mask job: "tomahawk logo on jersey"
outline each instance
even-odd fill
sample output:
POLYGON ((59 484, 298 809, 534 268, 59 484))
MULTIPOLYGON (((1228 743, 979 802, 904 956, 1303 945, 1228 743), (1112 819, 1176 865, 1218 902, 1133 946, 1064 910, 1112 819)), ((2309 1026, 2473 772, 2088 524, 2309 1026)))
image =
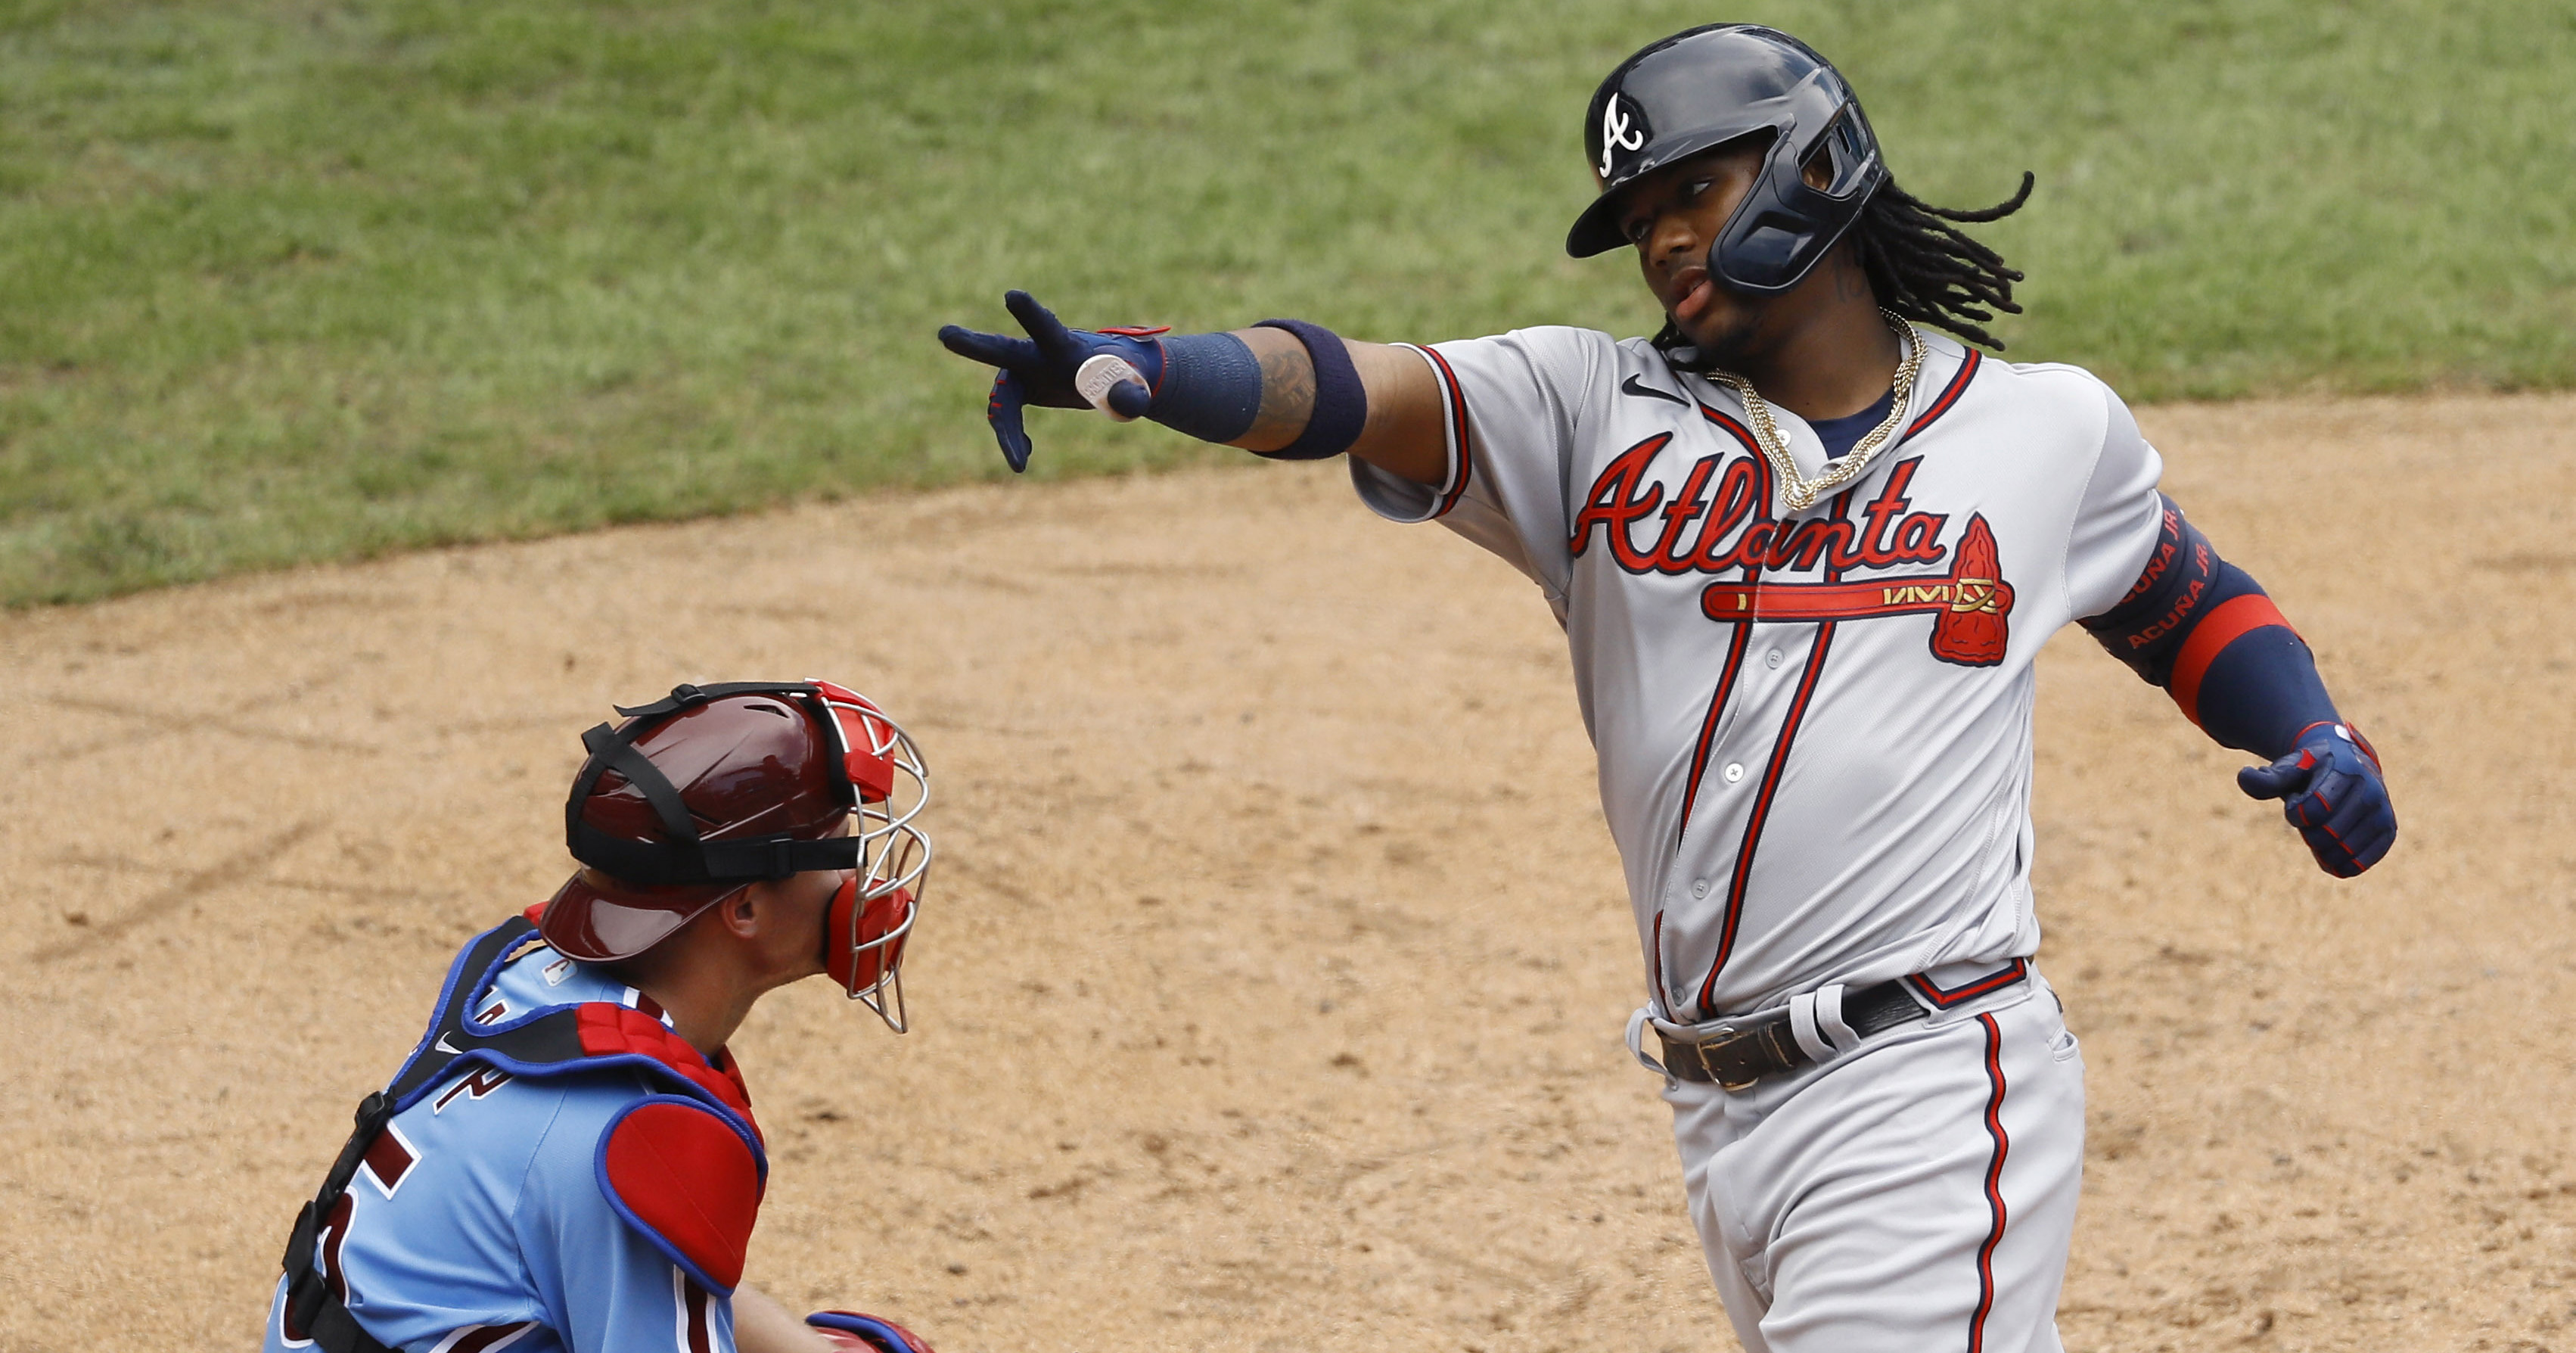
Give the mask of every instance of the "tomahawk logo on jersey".
MULTIPOLYGON (((1602 798, 1619 848, 1661 1015, 1681 1023, 1773 1004, 1827 972, 1854 986, 1930 971, 1947 987, 2035 953, 2028 816, 2033 658, 2056 628, 2113 606, 2138 577, 2159 531, 2158 458, 2114 395, 2080 369, 2005 364, 1933 335, 1898 438, 1849 486, 1804 512, 1784 510, 1746 409, 1724 387, 1676 371, 1645 341, 1548 327, 1422 349, 1449 400, 1450 476, 1438 487, 1416 485, 1353 459, 1352 474, 1370 506, 1395 520, 1439 519, 1531 576, 1567 628, 1584 718, 1599 752, 1602 798)), ((1786 411, 1776 414, 1803 476, 1826 468, 1817 436, 1786 411)))

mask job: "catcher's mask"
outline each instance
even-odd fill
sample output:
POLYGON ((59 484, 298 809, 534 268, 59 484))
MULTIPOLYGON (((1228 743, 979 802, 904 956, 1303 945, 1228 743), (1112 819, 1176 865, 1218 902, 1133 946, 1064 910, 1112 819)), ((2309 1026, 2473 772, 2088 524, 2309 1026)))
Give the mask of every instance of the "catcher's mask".
POLYGON ((545 939, 562 953, 588 961, 611 961, 640 954, 745 885, 813 870, 846 874, 827 909, 820 944, 825 970, 898 1033, 908 1028, 899 971, 930 857, 929 841, 914 821, 927 799, 927 770, 908 735, 865 697, 828 681, 749 683, 675 687, 668 699, 618 711, 624 722, 597 725, 582 736, 590 755, 576 776, 566 806, 567 846, 584 865, 547 904, 539 923, 545 939))
POLYGON ((1570 230, 1565 249, 1574 258, 1588 257, 1623 246, 1618 200, 1623 188, 1645 174, 1741 137, 1770 134, 1763 169, 1710 248, 1708 271, 1722 285, 1751 294, 1777 294, 1795 287, 1859 217, 1868 200, 1889 177, 1874 134, 1846 82, 1820 54, 1786 33, 1752 24, 1721 24, 1692 29, 1654 43, 1628 58, 1601 83, 1587 110, 1586 145, 1601 192, 1570 230), (1820 189, 1804 181, 1805 165, 1825 156, 1827 183, 1820 189))

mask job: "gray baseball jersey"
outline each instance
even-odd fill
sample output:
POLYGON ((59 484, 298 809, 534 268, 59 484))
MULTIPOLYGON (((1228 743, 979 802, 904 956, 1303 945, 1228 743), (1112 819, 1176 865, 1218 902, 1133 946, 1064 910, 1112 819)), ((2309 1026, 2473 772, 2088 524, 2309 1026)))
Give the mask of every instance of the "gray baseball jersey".
MULTIPOLYGON (((1510 562, 1538 584, 1567 633, 1582 713, 1597 752, 1601 801, 1621 855, 1658 1014, 1680 1023, 1756 1009, 1820 985, 2019 967, 2040 940, 2030 896, 2033 662, 2046 639, 2069 620, 2108 610, 2138 578, 2158 534, 2160 461, 2118 397, 2080 368, 2002 363, 1932 334, 1896 440, 1849 487, 1803 511, 1786 511, 1742 404, 1725 388, 1673 370, 1647 341, 1551 326, 1423 348, 1448 405, 1447 482, 1425 488, 1352 459, 1359 494, 1378 513, 1403 522, 1436 519, 1510 562)), ((1777 410, 1802 477, 1823 472, 1823 447, 1803 421, 1777 410)))

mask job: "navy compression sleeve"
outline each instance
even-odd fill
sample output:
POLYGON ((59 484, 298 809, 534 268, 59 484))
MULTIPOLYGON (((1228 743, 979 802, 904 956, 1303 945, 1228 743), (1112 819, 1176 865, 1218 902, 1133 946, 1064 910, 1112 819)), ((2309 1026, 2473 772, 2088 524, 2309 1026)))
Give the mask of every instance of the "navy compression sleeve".
POLYGON ((2219 558, 2205 536, 2165 496, 2160 536, 2136 585, 2108 611, 2080 622, 2103 646, 2149 682, 2167 690, 2183 713, 2217 742, 2271 759, 2295 750, 2299 734, 2319 723, 2340 722, 2307 646, 2249 574, 2219 558))
POLYGON ((1168 336, 1158 339, 1165 363, 1147 417, 1177 431, 1209 442, 1226 443, 1243 435, 1256 420, 1263 381, 1257 361, 1244 341, 1227 332, 1168 336))

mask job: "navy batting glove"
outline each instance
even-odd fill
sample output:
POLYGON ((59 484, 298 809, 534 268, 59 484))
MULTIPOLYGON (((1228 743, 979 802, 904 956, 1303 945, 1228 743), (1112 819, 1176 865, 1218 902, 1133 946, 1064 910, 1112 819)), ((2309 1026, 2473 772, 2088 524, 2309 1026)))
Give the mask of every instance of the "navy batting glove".
POLYGON ((1024 339, 948 325, 939 330, 940 342, 955 354, 999 368, 988 402, 988 421, 1013 472, 1024 472, 1032 449, 1022 415, 1026 405, 1078 409, 1092 407, 1076 388, 1076 374, 1087 360, 1104 353, 1123 359, 1137 370, 1144 383, 1122 381, 1108 389, 1105 399, 1116 416, 1129 419, 1143 416, 1151 406, 1154 389, 1161 384, 1165 363, 1157 328, 1116 328, 1098 331, 1070 329, 1026 292, 1007 291, 1005 305, 1029 336, 1024 339))
POLYGON ((2299 830, 2322 869, 2335 877, 2353 877, 2385 857, 2396 837, 2397 824, 2378 757, 2366 740, 2344 723, 2320 723, 2302 732, 2297 749, 2266 766, 2241 768, 2236 779, 2249 798, 2283 800, 2286 821, 2299 830))

